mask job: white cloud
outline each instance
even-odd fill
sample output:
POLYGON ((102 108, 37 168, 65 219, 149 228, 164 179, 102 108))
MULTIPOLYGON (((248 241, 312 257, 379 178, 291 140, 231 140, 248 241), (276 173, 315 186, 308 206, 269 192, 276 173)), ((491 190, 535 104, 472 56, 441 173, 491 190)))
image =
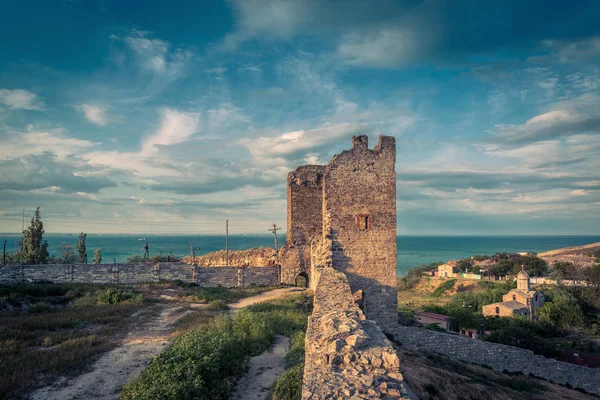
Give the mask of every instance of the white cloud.
POLYGON ((116 121, 119 119, 109 116, 107 113, 107 108, 103 106, 99 105, 89 104, 84 104, 75 107, 82 112, 86 120, 94 124, 101 126, 105 126, 112 122, 116 121))
POLYGON ((570 42, 566 41, 552 40, 545 41, 544 44, 548 47, 557 51, 559 58, 562 63, 568 63, 582 61, 594 58, 600 57, 600 36, 593 36, 581 40, 570 42))
POLYGON ((0 89, 0 103, 11 109, 36 110, 39 111, 44 109, 44 103, 37 95, 28 91, 21 89, 16 89, 12 90, 6 89, 0 89))
POLYGON ((369 126, 365 124, 359 124, 345 123, 347 124, 327 125, 313 129, 287 132, 274 137, 260 137, 256 139, 241 139, 239 143, 246 147, 255 158, 272 158, 283 157, 283 158, 302 153, 315 153, 313 150, 336 141, 342 138, 349 138, 354 135, 364 133, 370 130, 369 126))
POLYGON ((8 135, 3 141, 3 146, 0 147, 0 157, 5 159, 25 156, 26 155, 36 155, 47 152, 54 154, 60 159, 64 159, 72 155, 78 155, 87 151, 100 143, 70 137, 66 136, 63 129, 41 130, 30 124, 25 132, 13 131, 8 131, 8 135))
POLYGON ((353 32, 342 36, 341 41, 338 47, 338 56, 342 59, 351 64, 367 67, 386 68, 396 68, 407 65, 415 61, 421 55, 428 50, 428 44, 423 42, 422 37, 412 30, 401 28, 386 28, 369 32, 353 32))
POLYGON ((516 146, 526 143, 530 143, 589 133, 595 134, 600 133, 600 97, 594 94, 587 94, 572 99, 559 102, 550 105, 550 110, 536 116, 519 125, 497 125, 492 129, 490 138, 484 147, 489 150, 498 149, 509 146, 516 146))
POLYGON ((90 164, 124 171, 143 178, 183 176, 187 169, 187 164, 159 152, 161 147, 184 142, 190 139, 200 128, 200 115, 196 113, 186 113, 171 109, 162 109, 161 114, 161 122, 156 132, 143 139, 140 150, 136 152, 100 151, 87 153, 85 156, 90 164))
POLYGON ((182 142, 188 139, 199 130, 200 118, 199 114, 195 113, 185 113, 175 110, 165 108, 162 112, 162 120, 158 132, 145 139, 141 151, 142 154, 149 155, 157 151, 161 145, 170 145, 182 142))

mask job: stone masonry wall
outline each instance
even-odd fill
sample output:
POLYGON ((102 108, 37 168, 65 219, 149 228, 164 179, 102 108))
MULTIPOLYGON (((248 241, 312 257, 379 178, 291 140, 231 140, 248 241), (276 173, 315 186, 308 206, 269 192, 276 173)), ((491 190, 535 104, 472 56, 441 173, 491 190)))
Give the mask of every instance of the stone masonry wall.
POLYGON ((367 318, 375 320, 383 330, 392 331, 397 323, 396 270, 396 185, 395 162, 395 137, 380 136, 379 143, 373 150, 368 149, 368 136, 353 137, 353 148, 336 155, 326 168, 323 183, 323 222, 324 236, 330 235, 333 242, 333 267, 345 273, 353 291, 364 290, 364 310, 367 318), (367 229, 361 230, 358 221, 367 218, 367 229))
POLYGON ((465 362, 488 366, 497 371, 521 372, 526 375, 530 374, 563 385, 569 384, 575 388, 583 389, 590 393, 600 395, 600 369, 592 369, 536 355, 532 351, 504 345, 433 331, 415 327, 397 326, 395 337, 402 345, 428 351, 439 353, 465 362))
POLYGON ((288 174, 287 187, 288 192, 287 197, 288 204, 287 211, 287 233, 288 243, 293 244, 299 244, 310 243, 311 238, 320 236, 322 232, 322 185, 325 166, 315 165, 301 166, 288 174))
POLYGON ((279 250, 279 262, 281 266, 281 284, 295 285, 296 277, 302 273, 306 274, 308 276, 310 273, 310 244, 293 245, 288 243, 279 250))
POLYGON ((131 263, 129 264, 76 264, 70 265, 58 264, 36 265, 14 265, 0 268, 0 283, 7 284, 13 284, 23 282, 48 281, 59 283, 65 282, 103 284, 130 284, 148 282, 155 282, 161 280, 178 280, 212 286, 221 285, 226 287, 275 285, 279 283, 278 266, 241 268, 237 267, 201 267, 193 266, 183 263, 131 263))
POLYGON ((306 400, 351 398, 355 399, 394 398, 409 398, 406 385, 399 370, 400 362, 391 342, 387 339, 374 321, 366 320, 364 314, 354 302, 348 280, 344 274, 329 267, 319 266, 313 268, 311 275, 315 286, 313 314, 309 318, 305 344, 306 349, 302 399, 306 400))

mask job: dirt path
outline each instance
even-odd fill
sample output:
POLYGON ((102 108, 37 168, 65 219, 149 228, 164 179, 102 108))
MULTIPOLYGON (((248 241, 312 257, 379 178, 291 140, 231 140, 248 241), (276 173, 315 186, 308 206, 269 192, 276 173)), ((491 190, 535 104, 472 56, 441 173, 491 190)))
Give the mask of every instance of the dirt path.
MULTIPOLYGON (((188 312, 182 310, 181 305, 166 308, 156 307, 147 308, 133 316, 147 321, 139 324, 135 324, 123 340, 121 345, 105 354, 93 364, 90 371, 71 379, 61 378, 51 386, 45 387, 35 392, 29 397, 33 400, 66 400, 75 399, 79 400, 94 399, 110 400, 118 399, 121 388, 126 382, 138 376, 148 363, 166 347, 169 342, 174 323, 188 312), (143 318, 140 314, 155 311, 159 313, 155 318, 143 318)), ((297 288, 281 288, 243 299, 230 305, 233 312, 252 304, 277 298, 303 291, 297 288)))
POLYGON ((275 343, 268 350, 257 356, 253 357, 249 360, 248 372, 238 380, 230 398, 233 400, 262 400, 266 399, 270 389, 285 369, 285 356, 289 348, 290 340, 288 337, 278 335, 275 339, 275 343))
POLYGON ((294 287, 288 287, 286 288, 280 288, 265 292, 255 296, 249 297, 242 299, 235 303, 229 305, 230 307, 230 311, 235 313, 241 309, 250 305, 287 296, 293 294, 301 293, 305 291, 305 289, 294 287))

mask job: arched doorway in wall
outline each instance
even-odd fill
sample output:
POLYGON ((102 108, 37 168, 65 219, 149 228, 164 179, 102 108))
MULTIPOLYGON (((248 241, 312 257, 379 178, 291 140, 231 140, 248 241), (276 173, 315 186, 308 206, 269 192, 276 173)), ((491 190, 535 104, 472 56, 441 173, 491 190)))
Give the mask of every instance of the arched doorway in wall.
POLYGON ((296 276, 295 280, 295 284, 297 287, 308 288, 309 286, 309 282, 308 275, 304 272, 302 272, 296 276))

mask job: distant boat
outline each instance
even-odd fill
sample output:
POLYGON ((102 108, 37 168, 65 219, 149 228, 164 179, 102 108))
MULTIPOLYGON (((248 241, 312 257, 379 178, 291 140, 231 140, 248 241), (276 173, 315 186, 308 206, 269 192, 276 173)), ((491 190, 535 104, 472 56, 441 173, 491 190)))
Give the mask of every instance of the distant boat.
POLYGON ((142 241, 146 241, 146 238, 140 238, 137 240, 142 241))

